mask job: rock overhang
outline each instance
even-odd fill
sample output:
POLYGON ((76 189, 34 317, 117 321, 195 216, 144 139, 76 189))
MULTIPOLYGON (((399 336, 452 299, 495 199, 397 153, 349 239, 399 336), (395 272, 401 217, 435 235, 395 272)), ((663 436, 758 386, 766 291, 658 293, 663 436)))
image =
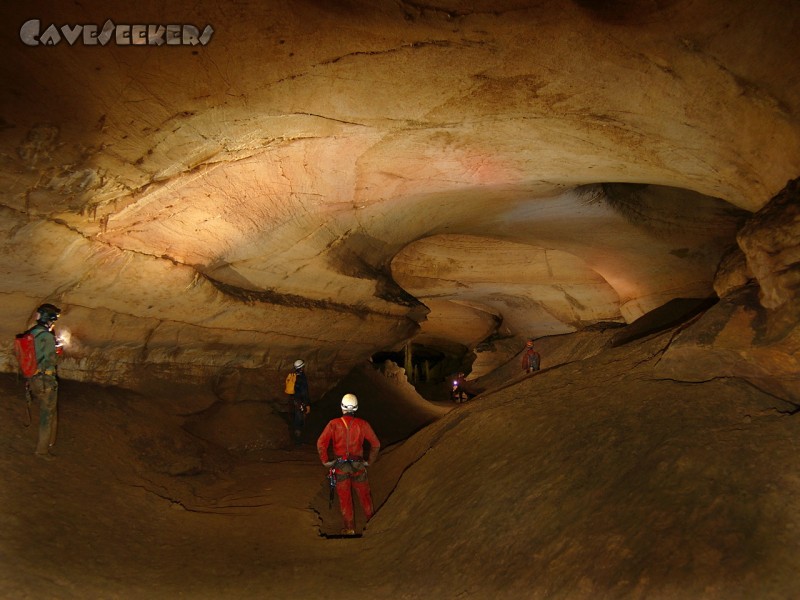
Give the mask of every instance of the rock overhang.
MULTIPOLYGON (((374 352, 395 347, 418 334, 474 347, 501 323, 517 337, 568 332, 597 321, 629 322, 673 298, 710 295, 717 266, 747 212, 760 208, 794 173, 800 152, 794 114, 797 97, 785 16, 740 3, 730 15, 718 15, 706 3, 673 3, 646 14, 629 6, 626 18, 614 18, 587 4, 508 2, 482 9, 449 2, 431 6, 358 3, 339 8, 310 3, 289 7, 272 3, 227 11, 205 6, 202 17, 215 25, 215 37, 204 47, 180 48, 71 47, 27 48, 13 42, 15 18, 7 19, 5 43, 11 59, 5 67, 3 158, 4 296, 9 299, 8 334, 23 327, 36 303, 48 298, 62 303, 79 352, 63 366, 74 377, 128 382, 145 365, 158 365, 180 377, 211 377, 221 368, 280 371, 300 354, 331 383, 374 352), (443 260, 458 263, 445 288, 430 285, 443 260), (757 40, 759 54, 736 47, 769 31, 757 40)), ((42 16, 61 21, 99 17, 89 12, 42 16)), ((195 5, 176 3, 172 11, 199 19, 195 5)))

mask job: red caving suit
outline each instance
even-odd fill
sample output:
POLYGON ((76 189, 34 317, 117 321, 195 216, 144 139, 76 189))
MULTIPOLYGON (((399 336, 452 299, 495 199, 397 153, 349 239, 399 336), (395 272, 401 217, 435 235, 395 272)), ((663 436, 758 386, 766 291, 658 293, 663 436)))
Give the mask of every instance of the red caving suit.
POLYGON ((352 496, 352 488, 354 488, 367 520, 371 518, 374 513, 363 455, 364 440, 370 444, 368 461, 371 465, 376 458, 380 447, 380 442, 368 422, 350 414, 346 414, 329 422, 318 439, 317 448, 322 463, 329 462, 328 449, 332 442, 336 461, 335 467, 337 492, 345 531, 354 529, 354 512, 352 496))

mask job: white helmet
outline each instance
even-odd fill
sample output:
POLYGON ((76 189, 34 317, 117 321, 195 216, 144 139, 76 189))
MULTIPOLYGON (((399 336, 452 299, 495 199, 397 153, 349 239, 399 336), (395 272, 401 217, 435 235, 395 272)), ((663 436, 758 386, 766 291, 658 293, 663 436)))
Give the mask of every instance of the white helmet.
POLYGON ((343 395, 341 403, 341 408, 343 412, 353 412, 357 411, 358 407, 358 401, 356 396, 351 393, 343 395))
POLYGON ((300 369, 304 367, 305 363, 302 359, 297 359, 299 360, 294 361, 293 365, 295 369, 300 369))

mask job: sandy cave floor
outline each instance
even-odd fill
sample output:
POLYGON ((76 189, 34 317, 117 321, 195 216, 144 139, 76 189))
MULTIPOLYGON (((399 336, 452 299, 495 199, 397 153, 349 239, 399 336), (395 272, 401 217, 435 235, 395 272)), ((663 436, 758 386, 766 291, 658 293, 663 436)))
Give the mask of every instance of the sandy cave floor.
POLYGON ((607 352, 601 359, 545 371, 489 396, 461 405, 408 440, 386 449, 371 475, 378 513, 361 539, 327 539, 319 535, 324 499, 324 472, 312 448, 265 451, 240 460, 201 444, 179 428, 180 420, 158 409, 168 399, 64 381, 60 399, 60 434, 52 463, 34 457, 35 430, 26 427, 22 385, 9 375, 0 377, 0 464, 3 480, 0 496, 0 598, 208 599, 283 598, 519 599, 756 600, 800 598, 800 455, 796 452, 798 420, 773 398, 738 380, 713 381, 701 385, 653 379, 652 362, 664 339, 607 352))
MULTIPOLYGON (((303 445, 283 450, 260 450, 236 457, 189 436, 180 426, 181 419, 160 409, 166 403, 179 407, 185 404, 176 395, 187 391, 165 390, 158 396, 145 397, 130 391, 62 380, 59 399, 59 432, 52 462, 33 456, 38 424, 37 406, 30 407, 32 425, 27 424, 23 382, 14 376, 0 374, 0 440, 5 450, 0 456, 4 484, 0 493, 0 597, 5 599, 166 598, 216 599, 255 598, 338 598, 329 588, 343 569, 342 556, 357 556, 364 539, 325 537, 340 527, 337 505, 327 506, 326 470, 320 465, 313 442, 318 431, 307 431, 303 445)), ((350 579, 363 578, 364 597, 381 597, 385 577, 356 571, 350 579)), ((447 403, 432 402, 433 412, 444 414, 453 407, 447 403)), ((401 431, 387 432, 385 422, 382 434, 390 439, 402 435, 401 431)), ((363 526, 363 515, 356 505, 357 526, 363 526)))
POLYGON ((52 463, 34 457, 35 424, 27 428, 21 385, 6 376, 2 380, 2 492, 2 569, 0 573, 0 596, 4 598, 177 598, 319 597, 337 548, 359 540, 327 540, 318 536, 318 515, 307 506, 325 476, 313 449, 307 445, 296 451, 266 451, 255 460, 216 465, 216 476, 167 477, 147 472, 146 467, 131 455, 131 440, 158 440, 164 435, 145 413, 147 401, 121 391, 64 382, 61 387, 59 436, 52 463))

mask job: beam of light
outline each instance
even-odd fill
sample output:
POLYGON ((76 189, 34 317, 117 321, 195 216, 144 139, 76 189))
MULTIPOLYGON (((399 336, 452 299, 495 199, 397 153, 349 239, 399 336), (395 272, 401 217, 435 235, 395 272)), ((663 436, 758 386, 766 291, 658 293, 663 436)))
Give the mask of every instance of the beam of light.
POLYGON ((71 345, 72 339, 72 335, 68 328, 59 328, 59 331, 56 337, 56 343, 57 347, 67 348, 71 345))

